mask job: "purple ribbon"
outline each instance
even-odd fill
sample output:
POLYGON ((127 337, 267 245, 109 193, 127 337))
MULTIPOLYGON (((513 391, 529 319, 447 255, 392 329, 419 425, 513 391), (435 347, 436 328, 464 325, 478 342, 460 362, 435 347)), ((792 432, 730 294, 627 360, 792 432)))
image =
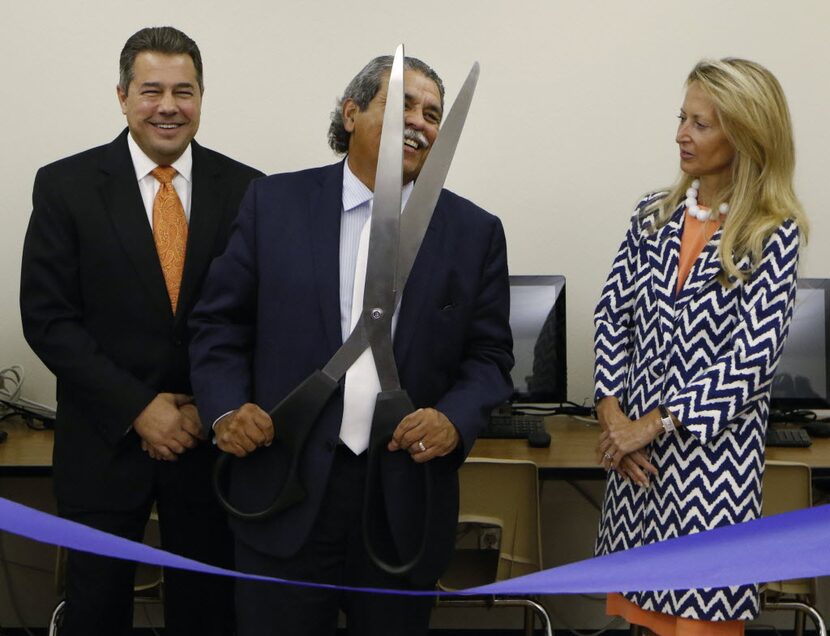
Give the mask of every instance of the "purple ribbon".
MULTIPOLYGON (((727 586, 830 575, 830 504, 751 521, 577 562, 525 576, 455 593, 461 595, 488 594, 557 594, 684 589, 727 586)), ((0 530, 23 536, 40 542, 137 562, 204 573, 287 584, 380 593, 429 596, 435 591, 407 591, 352 587, 302 582, 243 573, 208 565, 139 543, 122 538, 0 498, 0 530)))

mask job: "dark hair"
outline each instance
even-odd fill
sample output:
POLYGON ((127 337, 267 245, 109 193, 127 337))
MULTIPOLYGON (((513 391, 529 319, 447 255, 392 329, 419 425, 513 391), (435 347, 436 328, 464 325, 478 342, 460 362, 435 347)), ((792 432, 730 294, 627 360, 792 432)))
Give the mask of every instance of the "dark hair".
MULTIPOLYGON (((351 99, 361 111, 365 110, 380 88, 383 79, 392 66, 393 56, 386 55, 374 58, 353 78, 346 88, 342 96, 337 101, 336 107, 331 114, 331 122, 328 133, 328 143, 335 153, 343 154, 348 151, 350 133, 345 129, 342 113, 342 106, 345 101, 351 99)), ((404 64, 405 69, 416 71, 421 73, 436 84, 439 91, 442 110, 444 99, 444 88, 442 80, 433 69, 419 59, 411 57, 405 57, 404 64)))
POLYGON ((120 55, 119 66, 120 71, 119 86, 127 95, 129 86, 134 76, 134 64, 136 56, 140 53, 150 51, 171 55, 186 54, 190 56, 193 62, 200 91, 204 91, 203 78, 203 66, 200 52, 196 42, 174 27, 148 27, 140 30, 131 36, 124 45, 120 55))

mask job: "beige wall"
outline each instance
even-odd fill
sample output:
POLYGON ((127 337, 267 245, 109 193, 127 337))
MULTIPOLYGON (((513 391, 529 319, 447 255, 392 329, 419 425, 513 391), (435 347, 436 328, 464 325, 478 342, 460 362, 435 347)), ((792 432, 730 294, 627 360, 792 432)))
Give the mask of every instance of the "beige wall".
MULTIPOLYGON (((0 368, 16 363, 26 365, 26 397, 53 403, 54 381, 23 341, 17 305, 20 252, 30 208, 31 185, 36 169, 44 163, 113 139, 124 124, 115 96, 118 54, 125 39, 143 25, 174 24, 196 39, 204 53, 206 88, 200 142, 269 172, 292 170, 334 161, 325 141, 328 114, 347 81, 372 56, 390 52, 403 40, 409 54, 424 58, 443 75, 451 101, 474 59, 483 67, 478 91, 447 185, 503 218, 508 237, 512 273, 563 273, 568 279, 570 398, 579 402, 591 395, 591 312, 633 205, 640 193, 672 181, 678 165, 674 134, 684 75, 699 58, 738 55, 764 63, 779 77, 790 100, 798 150, 797 186, 813 225, 812 241, 802 260, 802 276, 830 276, 830 228, 821 199, 827 181, 830 98, 830 3, 825 0, 714 0, 544 1, 428 0, 407 3, 360 0, 341 2, 179 0, 175 2, 93 0, 0 2, 0 36, 2 133, 0 148, 0 295, 0 368)), ((588 556, 595 519, 586 509, 578 538, 549 535, 547 549, 556 563, 588 556)), ((546 495, 565 505, 574 497, 566 489, 546 495)), ((585 625, 602 623, 599 612, 585 625)))
POLYGON ((397 2, 194 1, 125 3, 102 0, 0 3, 2 77, 0 84, 3 132, 0 148, 0 296, 0 367, 20 362, 27 368, 26 396, 53 402, 53 379, 29 350, 22 337, 17 305, 21 245, 30 209, 31 184, 36 169, 49 161, 113 139, 124 124, 115 96, 118 54, 125 39, 142 25, 175 24, 197 40, 204 55, 206 91, 199 141, 269 172, 292 170, 333 161, 325 140, 329 111, 348 80, 372 55, 390 52, 403 40, 410 54, 427 59, 443 76, 452 100, 473 60, 479 60, 483 69, 478 91, 447 185, 504 219, 512 273, 563 273, 568 279, 570 398, 578 402, 591 395, 591 313, 634 201, 642 192, 673 180, 678 163, 674 134, 684 75, 701 56, 741 55, 766 64, 780 79, 790 100, 797 138, 799 191, 813 224, 813 239, 802 263, 802 275, 827 276, 830 254, 823 246, 830 234, 822 201, 830 142, 826 103, 830 102, 830 4, 825 0, 699 0, 692 4, 661 0, 488 2, 480 0, 397 2))

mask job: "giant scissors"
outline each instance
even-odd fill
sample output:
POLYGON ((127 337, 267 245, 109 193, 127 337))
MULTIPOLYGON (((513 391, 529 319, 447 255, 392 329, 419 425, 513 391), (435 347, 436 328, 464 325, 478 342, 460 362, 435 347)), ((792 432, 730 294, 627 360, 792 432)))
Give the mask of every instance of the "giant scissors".
MULTIPOLYGON (((363 511, 364 541, 370 557, 382 569, 393 574, 403 574, 412 570, 424 554, 426 543, 425 535, 415 556, 405 563, 391 564, 382 559, 374 549, 370 529, 376 512, 372 494, 378 490, 380 459, 399 422, 415 409, 405 390, 401 388, 392 346, 392 318, 426 232, 456 149, 478 80, 479 65, 475 62, 447 117, 420 173, 404 210, 401 215, 404 117, 403 44, 397 48, 390 74, 377 164, 363 302, 360 318, 349 336, 325 366, 308 377, 268 413, 275 425, 275 442, 287 445, 291 459, 284 486, 267 508, 255 511, 244 511, 236 508, 223 493, 221 483, 225 466, 233 456, 223 453, 216 462, 213 476, 214 488, 221 504, 231 516, 250 521, 263 520, 301 502, 307 494, 299 478, 300 461, 309 433, 347 371, 366 349, 370 348, 377 371, 381 390, 377 396, 369 440, 366 500, 363 511)), ((429 520, 431 492, 430 466, 428 462, 420 466, 425 485, 426 511, 429 520)))

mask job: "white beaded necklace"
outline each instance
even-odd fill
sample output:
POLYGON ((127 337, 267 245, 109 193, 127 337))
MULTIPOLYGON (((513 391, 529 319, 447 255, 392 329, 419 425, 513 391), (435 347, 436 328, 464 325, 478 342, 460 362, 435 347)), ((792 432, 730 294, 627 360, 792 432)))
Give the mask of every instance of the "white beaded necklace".
MULTIPOLYGON (((701 208, 698 204, 697 198, 700 185, 700 181, 696 178, 687 190, 685 203, 688 214, 696 218, 701 221, 706 221, 714 216, 712 211, 701 208)), ((722 215, 726 215, 729 210, 729 204, 725 202, 720 204, 718 212, 722 215)))

